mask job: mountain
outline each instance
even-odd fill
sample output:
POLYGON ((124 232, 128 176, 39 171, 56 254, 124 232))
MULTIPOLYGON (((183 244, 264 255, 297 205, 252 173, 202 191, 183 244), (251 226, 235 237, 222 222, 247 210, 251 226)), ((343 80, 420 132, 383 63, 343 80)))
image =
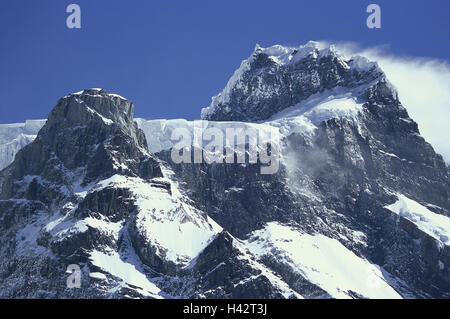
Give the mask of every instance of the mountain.
MULTIPOLYGON (((311 107, 329 97, 340 98, 357 98, 376 83, 383 83, 388 85, 384 74, 377 64, 359 56, 347 59, 339 55, 333 45, 325 47, 319 43, 311 41, 306 44, 295 49, 278 45, 264 49, 257 45, 251 57, 243 61, 241 65, 231 78, 222 92, 213 98, 210 106, 202 110, 202 119, 221 121, 256 121, 269 119, 277 113, 291 106, 309 113, 314 120, 320 121, 320 112, 312 112, 311 107)), ((353 111, 334 108, 338 112, 353 111)))
POLYGON ((410 118, 397 93, 377 64, 362 57, 345 58, 333 48, 311 42, 297 48, 278 46, 267 48, 256 47, 250 58, 244 61, 223 90, 202 113, 202 126, 225 131, 230 128, 256 128, 259 132, 276 131, 280 134, 280 169, 274 174, 261 174, 261 163, 246 162, 238 164, 175 163, 170 155, 175 143, 170 136, 177 127, 192 133, 198 123, 181 120, 146 120, 133 118, 134 104, 120 96, 98 89, 83 90, 60 99, 34 141, 21 149, 0 176, 0 297, 78 298, 82 297, 121 298, 137 297, 164 298, 450 298, 450 266, 449 171, 442 158, 420 135, 417 124, 410 118), (81 289, 67 288, 67 266, 77 264, 82 270, 81 289))

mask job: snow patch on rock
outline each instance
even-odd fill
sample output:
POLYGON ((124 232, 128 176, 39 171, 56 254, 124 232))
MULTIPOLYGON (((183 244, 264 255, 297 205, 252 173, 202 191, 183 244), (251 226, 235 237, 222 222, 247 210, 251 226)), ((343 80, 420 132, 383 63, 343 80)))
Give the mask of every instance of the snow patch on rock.
POLYGON ((446 245, 450 245, 450 218, 446 216, 434 213, 424 206, 409 198, 401 194, 396 194, 398 200, 393 204, 384 207, 388 209, 400 216, 407 219, 415 224, 418 228, 446 245))

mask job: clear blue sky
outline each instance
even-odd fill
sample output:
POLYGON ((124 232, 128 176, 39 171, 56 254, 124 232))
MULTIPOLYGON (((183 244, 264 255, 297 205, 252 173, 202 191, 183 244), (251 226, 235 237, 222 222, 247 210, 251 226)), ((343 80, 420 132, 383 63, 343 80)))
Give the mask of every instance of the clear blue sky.
POLYGON ((390 45, 391 52, 401 55, 429 57, 450 60, 450 1, 446 0, 314 0, 271 1, 261 0, 150 1, 146 0, 2 0, 0 6, 0 123, 21 122, 27 119, 45 118, 60 97, 89 87, 101 87, 129 98, 136 104, 136 116, 147 118, 199 118, 201 108, 208 105, 212 96, 220 92, 241 61, 250 55, 256 43, 266 47, 275 44, 297 45, 313 40, 355 41, 363 46, 390 45), (382 10, 382 30, 370 30, 365 26, 366 8, 369 3, 378 3, 382 10), (66 27, 66 6, 71 3, 80 4, 82 11, 82 30, 71 30, 66 27))

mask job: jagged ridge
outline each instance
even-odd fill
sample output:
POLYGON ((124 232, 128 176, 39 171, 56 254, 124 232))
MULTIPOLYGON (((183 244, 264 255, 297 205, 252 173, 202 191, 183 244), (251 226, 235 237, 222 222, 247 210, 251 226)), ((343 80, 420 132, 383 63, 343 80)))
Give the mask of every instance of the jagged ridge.
MULTIPOLYGON (((148 153, 144 135, 132 120, 132 103, 99 89, 93 89, 70 95, 60 100, 36 140, 19 152, 14 163, 1 173, 1 254, 6 262, 0 264, 1 284, 5 296, 89 296, 206 297, 305 298, 416 297, 447 297, 450 291, 448 230, 435 226, 431 221, 449 217, 449 174, 441 156, 420 136, 417 126, 400 102, 396 93, 377 65, 361 58, 345 60, 332 48, 322 48, 313 42, 296 49, 277 46, 266 49, 258 47, 203 116, 207 119, 269 121, 250 125, 284 127, 289 123, 297 126, 306 121, 311 129, 306 132, 298 128, 283 130, 282 169, 275 175, 260 175, 258 165, 238 165, 174 164, 169 155, 171 144, 164 141, 165 131, 159 138, 157 160, 148 153), (67 262, 82 263, 86 279, 84 288, 76 293, 65 288, 61 275, 67 262), (351 113, 336 113, 336 92, 354 107, 351 113), (23 269, 39 270, 40 276, 25 278, 34 288, 24 290, 23 269), (364 271, 376 289, 364 282, 364 271), (358 274, 358 279, 346 277, 349 272, 358 274), (333 95, 330 105, 326 104, 328 95, 333 95), (58 278, 44 284, 44 278, 58 278), (315 116, 325 109, 325 116, 315 116), (338 260, 340 267, 332 266, 338 260)), ((170 125, 140 121, 152 144, 156 128, 170 125)), ((219 128, 225 124, 210 123, 219 128)))

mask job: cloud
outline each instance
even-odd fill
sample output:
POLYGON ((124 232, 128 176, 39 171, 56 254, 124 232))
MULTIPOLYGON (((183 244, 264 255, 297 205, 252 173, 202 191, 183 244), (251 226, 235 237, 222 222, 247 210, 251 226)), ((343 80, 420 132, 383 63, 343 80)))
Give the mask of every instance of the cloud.
POLYGON ((438 153, 442 155, 447 163, 450 165, 450 66, 448 62, 440 60, 425 58, 396 56, 389 53, 389 47, 386 46, 364 49, 353 43, 336 43, 337 49, 345 55, 349 56, 357 54, 365 56, 371 60, 377 61, 382 70, 386 73, 388 79, 397 89, 401 101, 408 111, 409 115, 418 123, 421 134, 433 147, 438 153))

